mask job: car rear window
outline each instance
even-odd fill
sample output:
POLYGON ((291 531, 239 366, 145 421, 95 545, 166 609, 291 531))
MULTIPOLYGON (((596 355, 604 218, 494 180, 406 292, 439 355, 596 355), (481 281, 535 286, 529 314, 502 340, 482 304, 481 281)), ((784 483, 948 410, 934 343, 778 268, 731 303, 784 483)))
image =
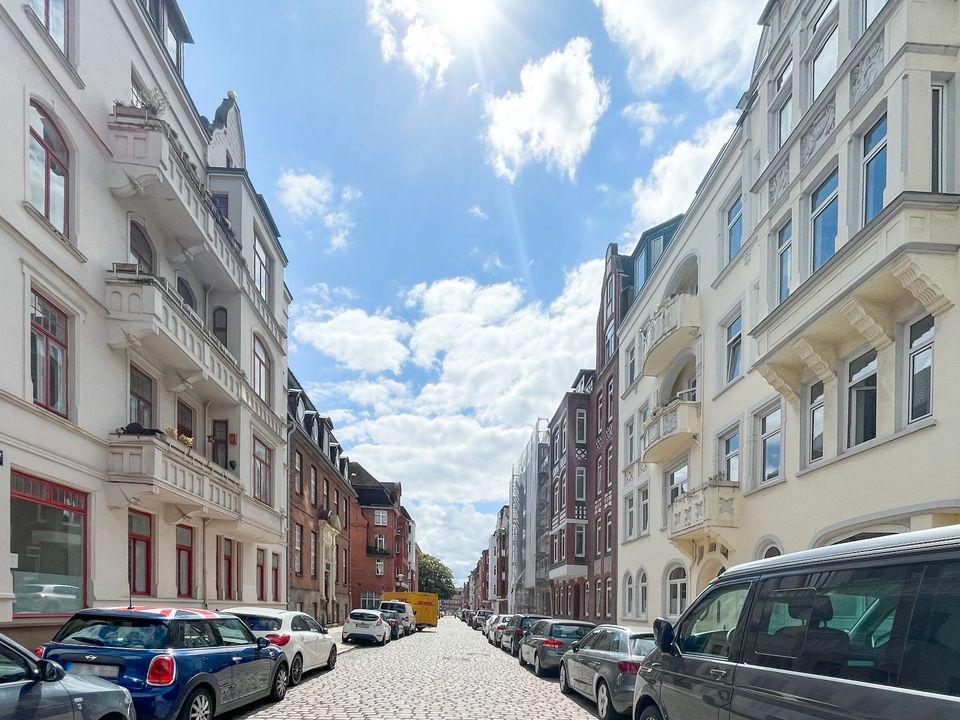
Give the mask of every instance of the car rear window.
POLYGON ((401 613, 405 611, 405 606, 401 603, 381 603, 380 608, 384 610, 396 611, 401 613))
POLYGON ((648 636, 631 636, 629 640, 630 654, 644 657, 655 649, 656 645, 654 639, 648 636))
POLYGON ((54 638, 57 643, 122 648, 162 649, 167 646, 168 627, 163 621, 138 618, 117 618, 90 616, 78 616, 70 619, 54 638))
POLYGON ((526 617, 521 620, 520 625, 522 629, 526 629, 530 628, 533 624, 541 619, 537 617, 526 617))
POLYGON ((350 613, 350 619, 355 621, 364 622, 375 622, 380 616, 376 614, 369 612, 354 611, 350 613))
POLYGON ((588 633, 593 628, 585 625, 563 624, 554 624, 551 629, 550 636, 554 638, 578 640, 588 633))
POLYGON ((271 632, 280 630, 282 623, 281 619, 276 618, 252 615, 237 615, 251 631, 258 632, 271 632))

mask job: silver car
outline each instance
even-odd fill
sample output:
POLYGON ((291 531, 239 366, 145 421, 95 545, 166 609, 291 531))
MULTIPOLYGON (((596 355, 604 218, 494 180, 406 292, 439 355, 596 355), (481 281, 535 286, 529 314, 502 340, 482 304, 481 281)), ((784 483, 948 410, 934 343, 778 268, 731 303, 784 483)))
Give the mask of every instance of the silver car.
POLYGON ((568 693, 575 691, 596 702, 599 716, 602 720, 610 720, 619 714, 631 712, 637 673, 645 656, 656 647, 652 630, 641 630, 613 625, 600 625, 571 646, 561 660, 559 671, 559 683, 561 692, 568 693))
POLYGON ((536 676, 543 676, 547 671, 557 669, 564 654, 570 646, 588 634, 595 627, 594 623, 573 620, 545 619, 537 622, 524 634, 519 645, 518 656, 520 665, 531 664, 536 676))
POLYGON ((94 720, 107 717, 119 720, 135 720, 136 716, 129 691, 105 679, 66 673, 59 664, 50 660, 40 660, 18 644, 0 635, 0 718, 43 718, 47 720, 94 720))

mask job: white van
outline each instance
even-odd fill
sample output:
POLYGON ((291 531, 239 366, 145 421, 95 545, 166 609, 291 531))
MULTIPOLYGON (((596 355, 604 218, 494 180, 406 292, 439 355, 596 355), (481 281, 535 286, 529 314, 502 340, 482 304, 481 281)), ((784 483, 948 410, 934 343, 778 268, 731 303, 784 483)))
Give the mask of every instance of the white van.
POLYGON ((380 602, 378 610, 383 611, 392 611, 397 612, 400 616, 403 635, 408 635, 416 631, 416 617, 414 609, 410 603, 394 600, 380 602))

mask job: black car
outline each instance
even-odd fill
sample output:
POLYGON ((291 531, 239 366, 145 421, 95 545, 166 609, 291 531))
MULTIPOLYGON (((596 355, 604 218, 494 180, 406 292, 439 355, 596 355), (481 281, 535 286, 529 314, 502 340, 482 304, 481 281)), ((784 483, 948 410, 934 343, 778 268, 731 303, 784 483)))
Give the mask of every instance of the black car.
POLYGON ((501 638, 501 648, 510 652, 513 657, 518 656, 519 643, 526 631, 531 628, 536 621, 547 618, 543 615, 529 614, 513 615, 507 623, 501 638))

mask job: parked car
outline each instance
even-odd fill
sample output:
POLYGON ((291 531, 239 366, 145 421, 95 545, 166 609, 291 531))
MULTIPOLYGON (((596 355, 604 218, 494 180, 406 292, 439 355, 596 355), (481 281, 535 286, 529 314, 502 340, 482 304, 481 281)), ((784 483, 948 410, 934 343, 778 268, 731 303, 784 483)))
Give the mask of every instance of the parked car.
POLYGON ((398 600, 381 601, 378 609, 382 611, 393 611, 399 614, 401 621, 401 634, 408 635, 416 631, 416 614, 411 604, 407 602, 398 600))
POLYGON ((389 622, 385 620, 380 611, 369 609, 356 609, 350 612, 342 627, 342 638, 345 643, 356 642, 360 640, 371 641, 384 645, 391 641, 391 632, 389 622))
POLYGON ((473 629, 482 631, 483 625, 486 621, 493 613, 493 611, 488 609, 482 609, 477 611, 472 623, 473 629))
POLYGON ((304 672, 323 667, 331 670, 336 666, 337 654, 336 642, 314 618, 302 612, 253 607, 234 607, 225 611, 238 616, 257 638, 263 637, 282 649, 289 666, 290 685, 297 685, 301 680, 304 672))
POLYGON ((488 644, 491 640, 490 635, 491 629, 494 623, 498 622, 500 615, 498 614, 492 614, 484 620, 481 630, 488 642, 488 644))
POLYGON ((559 684, 561 692, 568 693, 575 691, 596 702, 599 716, 602 720, 611 720, 618 714, 630 712, 637 673, 644 657, 655 648, 652 630, 640 630, 614 625, 600 625, 576 642, 572 643, 561 659, 559 670, 559 684))
POLYGON ((839 720, 856 718, 930 720, 960 717, 960 525, 833 545, 749 563, 729 569, 711 583, 675 624, 659 618, 654 624, 656 649, 642 661, 634 696, 634 717, 638 720, 660 720, 666 717, 716 717, 718 706, 731 718, 806 718, 817 714, 839 720))
POLYGON ((596 626, 592 623, 572 620, 554 619, 542 619, 533 624, 520 641, 518 655, 520 666, 531 664, 536 675, 542 677, 547 671, 558 668, 563 655, 573 642, 578 641, 596 626))
POLYGON ((512 656, 516 657, 518 653, 520 641, 524 633, 537 621, 546 617, 542 615, 518 614, 512 616, 505 626, 501 639, 501 648, 511 653, 512 656))
POLYGON ((118 720, 136 720, 130 691, 108 680, 68 673, 55 660, 39 659, 17 643, 0 634, 0 718, 41 718, 55 720, 97 720, 108 717, 118 720))
POLYGON ((398 612, 392 611, 380 611, 384 619, 389 623, 391 631, 391 640, 396 640, 403 636, 401 625, 402 620, 398 612))
POLYGON ((191 720, 205 720, 263 698, 279 701, 285 697, 289 676, 288 663, 282 650, 265 638, 257 638, 238 617, 206 610, 150 607, 86 609, 74 614, 50 641, 34 650, 41 659, 57 661, 70 673, 105 678, 130 691, 138 720, 165 720, 183 715, 191 720))
POLYGON ((466 608, 461 611, 460 618, 462 622, 469 624, 472 620, 475 615, 475 611, 468 608, 466 608))
POLYGON ((500 647, 501 638, 507 622, 511 616, 509 615, 500 615, 495 624, 492 625, 489 635, 490 642, 497 647, 500 647))

